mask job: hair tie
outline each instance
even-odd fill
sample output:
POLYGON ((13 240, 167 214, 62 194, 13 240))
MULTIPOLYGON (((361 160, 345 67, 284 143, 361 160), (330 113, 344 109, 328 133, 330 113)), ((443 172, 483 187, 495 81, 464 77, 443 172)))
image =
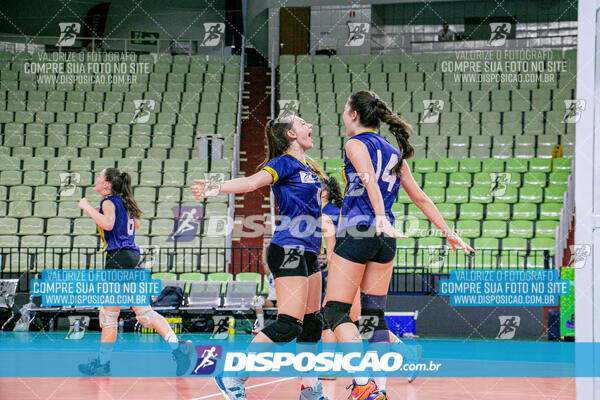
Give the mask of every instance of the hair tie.
POLYGON ((379 102, 379 98, 374 98, 376 99, 371 100, 371 106, 373 107, 377 107, 379 102))

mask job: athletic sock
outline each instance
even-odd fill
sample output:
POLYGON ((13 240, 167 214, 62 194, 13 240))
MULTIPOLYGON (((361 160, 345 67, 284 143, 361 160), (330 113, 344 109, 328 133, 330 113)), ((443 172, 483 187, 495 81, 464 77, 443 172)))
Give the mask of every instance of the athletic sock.
POLYGON ((386 388, 386 384, 387 378, 385 377, 375 377, 373 378, 377 386, 378 390, 385 390, 386 388))
POLYGON ((259 324, 261 329, 264 328, 264 313, 259 313, 257 314, 257 318, 259 322, 259 324))
POLYGON ((366 385, 368 383, 369 379, 368 377, 357 377, 353 379, 357 385, 362 386, 366 385))
POLYGON ((114 344, 113 342, 101 342, 99 357, 100 364, 103 365, 109 362, 110 362, 111 357, 114 344))
POLYGON ((178 339, 176 335, 173 331, 170 331, 164 338, 165 340, 169 345, 173 351, 177 349, 179 345, 179 343, 178 339))

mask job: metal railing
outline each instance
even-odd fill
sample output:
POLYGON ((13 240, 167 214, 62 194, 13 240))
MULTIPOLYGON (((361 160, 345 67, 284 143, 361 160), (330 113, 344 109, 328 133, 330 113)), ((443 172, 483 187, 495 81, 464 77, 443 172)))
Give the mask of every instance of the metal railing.
MULTIPOLYGON (((448 275, 452 269, 553 269, 555 264, 549 250, 532 250, 528 251, 514 250, 479 250, 473 255, 467 255, 461 251, 453 252, 446 248, 397 248, 394 264, 394 271, 389 290, 390 294, 435 294, 437 280, 448 275)), ((139 267, 148 269, 154 273, 167 272, 178 274, 182 273, 197 272, 204 273, 225 272, 228 264, 232 271, 261 273, 262 248, 223 247, 219 248, 199 248, 142 246, 139 267), (230 263, 226 259, 226 254, 230 254, 230 263)), ((2 247, 0 251, 0 279, 18 278, 27 277, 20 283, 19 291, 29 291, 29 280, 45 269, 99 269, 104 267, 104 254, 97 247, 80 247, 76 248, 60 247, 35 248, 30 247, 2 247)))
POLYGON ((154 44, 134 44, 135 38, 116 38, 76 37, 71 46, 57 46, 60 37, 54 36, 37 36, 33 37, 21 35, 0 34, 0 42, 4 42, 0 49, 14 53, 25 52, 33 53, 43 51, 77 52, 81 51, 96 52, 107 52, 116 51, 143 53, 172 54, 185 54, 192 55, 196 54, 217 55, 225 56, 227 51, 232 48, 224 45, 224 34, 217 46, 202 46, 203 38, 151 38, 146 40, 154 41, 154 44))

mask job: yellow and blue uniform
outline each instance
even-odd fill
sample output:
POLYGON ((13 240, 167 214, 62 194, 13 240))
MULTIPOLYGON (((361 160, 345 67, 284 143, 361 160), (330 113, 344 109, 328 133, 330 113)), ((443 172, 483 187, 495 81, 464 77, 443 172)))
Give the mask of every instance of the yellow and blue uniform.
POLYGON ((139 248, 135 244, 135 223, 134 218, 130 217, 127 212, 120 197, 112 195, 103 199, 100 204, 99 212, 103 215, 102 206, 105 200, 109 200, 115 205, 115 223, 111 231, 105 231, 99 226, 97 227, 104 244, 103 249, 105 253, 121 249, 128 249, 140 254, 139 248))
MULTIPOLYGON (((400 180, 400 175, 395 174, 392 170, 401 158, 401 152, 395 148, 384 138, 371 129, 353 136, 350 140, 358 140, 366 145, 375 173, 375 177, 382 196, 386 215, 392 226, 394 222, 394 216, 391 211, 399 190, 400 180)), ((338 227, 338 232, 348 227, 360 225, 375 226, 375 214, 366 190, 356 170, 346 154, 344 154, 344 162, 343 177, 346 189, 341 209, 341 216, 338 227)))
POLYGON ((279 209, 279 217, 271 242, 283 248, 299 248, 309 252, 319 254, 321 250, 321 241, 322 237, 320 225, 321 209, 321 201, 320 197, 321 185, 319 178, 312 170, 309 165, 289 153, 286 153, 269 161, 264 168, 268 172, 273 176, 273 183, 271 187, 279 209))

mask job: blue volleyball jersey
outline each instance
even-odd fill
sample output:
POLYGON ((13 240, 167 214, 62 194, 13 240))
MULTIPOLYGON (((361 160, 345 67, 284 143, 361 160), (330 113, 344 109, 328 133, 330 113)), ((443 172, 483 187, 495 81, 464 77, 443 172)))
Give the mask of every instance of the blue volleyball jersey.
MULTIPOLYGON (((394 216, 391 211, 392 206, 397 198, 400 182, 400 174, 396 175, 392 170, 400 160, 401 152, 395 148, 384 138, 375 132, 370 130, 357 134, 348 140, 358 140, 365 144, 369 154, 384 203, 386 216, 392 225, 394 224, 394 216)), ((360 225, 375 226, 375 215, 367 191, 349 158, 345 153, 342 175, 346 189, 341 209, 341 217, 338 227, 338 232, 346 227, 360 225)))
POLYGON ((337 206, 332 203, 328 202, 323 206, 322 210, 322 214, 326 215, 331 218, 332 221, 335 227, 337 227, 340 217, 340 210, 337 206))
POLYGON ((322 238, 320 225, 321 209, 321 201, 320 197, 321 185, 319 178, 308 165, 289 153, 287 153, 269 160, 264 169, 272 175, 274 181, 271 187, 279 209, 279 216, 271 242, 285 248, 298 248, 319 254, 321 250, 321 242, 322 238))
POLYGON ((109 200, 115 205, 115 222, 112 230, 108 231, 104 231, 100 226, 97 227, 104 244, 103 249, 106 253, 107 252, 119 249, 130 249, 139 253, 139 249, 135 244, 135 223, 134 218, 129 216, 120 197, 112 195, 103 199, 100 204, 99 212, 103 215, 102 206, 105 200, 109 200))

